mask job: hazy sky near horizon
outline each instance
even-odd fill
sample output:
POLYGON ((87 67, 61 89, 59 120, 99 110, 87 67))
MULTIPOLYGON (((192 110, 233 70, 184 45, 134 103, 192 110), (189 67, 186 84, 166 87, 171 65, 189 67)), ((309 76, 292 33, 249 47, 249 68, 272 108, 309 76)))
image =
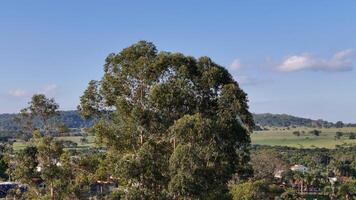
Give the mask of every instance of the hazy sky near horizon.
POLYGON ((107 0, 95 1, 75 0, 49 1, 38 0, 34 1, 0 1, 0 113, 10 113, 17 112, 24 107, 33 93, 43 93, 55 98, 63 110, 75 109, 80 97, 90 79, 100 79, 103 72, 104 59, 110 52, 116 52, 140 40, 152 41, 159 50, 178 52, 197 57, 208 56, 218 63, 228 68, 249 96, 251 111, 258 113, 285 113, 299 116, 336 121, 356 122, 356 1, 352 0, 333 1, 329 0, 317 1, 304 0, 294 1, 289 0, 213 1, 111 1, 107 0))

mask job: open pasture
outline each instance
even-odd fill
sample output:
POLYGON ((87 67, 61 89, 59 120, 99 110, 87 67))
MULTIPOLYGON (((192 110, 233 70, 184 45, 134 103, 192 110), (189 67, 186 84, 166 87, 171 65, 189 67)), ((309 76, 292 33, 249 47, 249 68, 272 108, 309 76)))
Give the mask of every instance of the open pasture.
POLYGON ((285 146, 303 148, 334 148, 338 145, 356 145, 356 139, 349 139, 349 133, 352 132, 356 134, 356 127, 334 128, 326 128, 316 129, 321 131, 320 135, 316 136, 310 133, 314 128, 303 127, 289 128, 284 128, 268 127, 268 130, 254 132, 251 136, 252 144, 266 145, 275 146, 285 146), (342 132, 343 136, 339 139, 335 139, 336 132, 342 132), (297 131, 300 133, 300 137, 292 133, 297 131))

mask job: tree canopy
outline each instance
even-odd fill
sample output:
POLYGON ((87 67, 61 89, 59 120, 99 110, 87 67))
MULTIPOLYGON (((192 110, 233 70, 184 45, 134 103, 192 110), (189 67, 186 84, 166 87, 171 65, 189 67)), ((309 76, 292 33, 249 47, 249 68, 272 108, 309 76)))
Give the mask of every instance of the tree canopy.
POLYGON ((247 95, 225 68, 215 63, 209 57, 202 57, 198 59, 178 53, 158 52, 153 44, 145 41, 141 41, 115 54, 110 54, 106 59, 104 67, 104 74, 101 80, 91 82, 81 98, 79 110, 85 117, 95 117, 100 116, 101 120, 93 126, 92 131, 96 134, 98 142, 107 149, 106 159, 111 167, 107 168, 111 175, 119 179, 125 188, 122 194, 125 199, 134 199, 138 197, 142 199, 218 199, 219 195, 227 192, 227 183, 235 173, 240 173, 249 159, 248 148, 250 144, 249 132, 254 126, 253 118, 248 109, 247 95))

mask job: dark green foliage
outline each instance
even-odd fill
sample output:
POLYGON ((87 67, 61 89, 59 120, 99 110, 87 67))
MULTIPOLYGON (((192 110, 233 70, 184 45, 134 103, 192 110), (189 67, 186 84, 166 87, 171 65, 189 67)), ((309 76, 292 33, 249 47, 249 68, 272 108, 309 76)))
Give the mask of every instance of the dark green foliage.
POLYGON ((294 190, 290 189, 289 189, 282 194, 281 195, 278 199, 277 197, 277 200, 303 200, 304 198, 294 190))
POLYGON ((338 131, 337 133, 336 131, 335 137, 336 139, 340 139, 343 135, 343 133, 338 131))
POLYGON ((78 108, 85 117, 102 117, 91 130, 97 135, 97 141, 108 150, 105 165, 110 166, 101 178, 108 179, 110 175, 119 178, 126 191, 124 199, 220 199, 222 194, 227 194, 227 183, 235 173, 242 171, 249 159, 248 149, 250 144, 249 132, 254 128, 253 116, 248 112, 247 96, 242 90, 226 69, 216 64, 208 56, 197 59, 177 53, 158 52, 152 43, 141 41, 115 54, 111 54, 107 57, 103 76, 100 81, 91 81, 87 89, 81 98, 81 104, 78 108))
MULTIPOLYGON (((56 117, 55 121, 59 124, 60 124, 57 131, 62 133, 64 129, 61 129, 61 127, 64 128, 64 127, 72 129, 76 129, 85 128, 89 127, 93 125, 93 119, 83 119, 77 111, 59 111, 59 115, 57 116, 56 117)), ((0 137, 7 138, 5 137, 18 138, 25 137, 25 135, 22 130, 22 127, 14 120, 20 116, 17 114, 0 114, 0 137)), ((34 124, 38 127, 43 128, 39 119, 34 119, 34 124)))
POLYGON ((232 186, 230 190, 231 195, 233 200, 257 200, 261 199, 266 200, 273 200, 277 197, 278 197, 283 193, 283 189, 280 188, 276 185, 270 182, 263 180, 258 180, 256 181, 250 181, 236 185, 232 186))
POLYGON ((299 126, 311 127, 318 128, 323 128, 321 127, 327 128, 334 127, 341 128, 345 126, 355 126, 355 124, 346 124, 346 125, 342 122, 340 121, 336 123, 334 123, 322 120, 314 120, 305 118, 297 117, 291 115, 281 114, 274 114, 267 113, 263 114, 253 114, 254 119, 257 125, 264 126, 282 127, 299 126))
POLYGON ((298 136, 298 137, 302 134, 298 131, 293 131, 293 135, 298 136))
POLYGON ((315 136, 320 136, 321 132, 320 130, 315 130, 317 129, 310 131, 309 133, 315 136))
POLYGON ((8 163, 6 159, 6 156, 8 152, 6 151, 8 151, 8 147, 5 145, 1 145, 0 148, 0 180, 7 180, 9 176, 8 175, 8 167, 9 169, 8 163))
POLYGON ((338 199, 343 200, 356 200, 356 182, 354 179, 353 181, 347 182, 343 184, 339 187, 337 197, 338 195, 338 199))

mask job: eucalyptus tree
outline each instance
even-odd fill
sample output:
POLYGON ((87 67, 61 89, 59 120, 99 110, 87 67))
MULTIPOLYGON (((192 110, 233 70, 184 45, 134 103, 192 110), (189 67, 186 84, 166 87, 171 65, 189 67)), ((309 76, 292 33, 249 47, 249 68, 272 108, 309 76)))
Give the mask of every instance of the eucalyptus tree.
MULTIPOLYGON (((247 95, 225 68, 215 63, 208 57, 195 58, 178 53, 158 52, 156 48, 152 43, 141 41, 115 54, 111 54, 106 58, 103 77, 98 81, 91 81, 87 89, 80 99, 79 111, 86 117, 97 117, 102 118, 92 128, 98 143, 107 149, 106 161, 106 168, 112 177, 118 178, 125 189, 122 195, 124 199, 218 199, 223 193, 227 193, 227 183, 235 173, 241 173, 249 159, 250 133, 254 126, 253 118, 248 109, 247 95)), ((109 174, 105 177, 109 179, 109 174)))
POLYGON ((11 172, 12 178, 24 184, 28 185, 30 191, 25 194, 26 199, 71 199, 70 197, 72 193, 71 188, 71 181, 73 177, 71 166, 68 153, 64 151, 62 143, 51 136, 51 132, 57 128, 55 119, 58 114, 58 110, 59 106, 54 99, 50 99, 42 94, 33 96, 27 108, 23 109, 17 121, 21 124, 25 131, 32 131, 33 136, 31 141, 25 149, 21 150, 13 157, 11 162, 15 165, 11 172), (37 184, 42 181, 47 187, 42 188, 37 184))
POLYGON ((56 118, 59 114, 58 110, 59 106, 52 97, 52 99, 47 98, 44 94, 34 94, 29 103, 28 107, 21 110, 19 116, 15 120, 21 127, 23 131, 32 134, 36 130, 42 130, 47 135, 57 128, 54 123, 56 118))

